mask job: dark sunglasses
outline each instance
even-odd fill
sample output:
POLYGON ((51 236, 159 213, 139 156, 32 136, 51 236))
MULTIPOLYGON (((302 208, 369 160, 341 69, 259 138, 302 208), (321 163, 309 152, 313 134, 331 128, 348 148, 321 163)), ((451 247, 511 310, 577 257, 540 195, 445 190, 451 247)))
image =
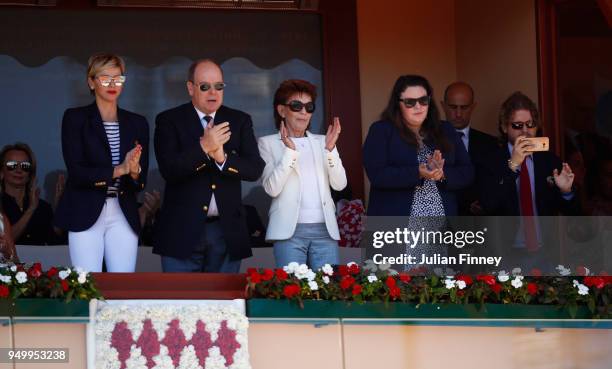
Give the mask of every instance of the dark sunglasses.
POLYGON ((18 168, 25 172, 30 172, 32 167, 31 163, 27 161, 17 162, 19 161, 6 161, 5 166, 9 171, 13 171, 17 169, 18 168))
POLYGON ((417 102, 422 106, 428 106, 430 102, 431 98, 429 95, 427 95, 417 98, 409 98, 399 99, 400 102, 403 102, 406 108, 411 108, 415 107, 417 102))
POLYGON ((207 83, 202 83, 199 85, 199 89, 203 92, 205 92, 213 88, 218 91, 219 91, 223 90, 226 86, 226 83, 222 82, 218 82, 218 83, 211 84, 207 83))
POLYGON ((297 100, 293 100, 286 104, 285 105, 289 107, 290 110, 294 112, 301 112, 304 107, 306 111, 308 113, 313 113, 315 110, 315 103, 311 101, 312 102, 303 103, 297 100))
POLYGON ((537 127, 537 123, 532 120, 528 120, 530 121, 522 122, 510 122, 512 128, 516 130, 522 130, 524 126, 525 126, 530 129, 535 128, 537 127))

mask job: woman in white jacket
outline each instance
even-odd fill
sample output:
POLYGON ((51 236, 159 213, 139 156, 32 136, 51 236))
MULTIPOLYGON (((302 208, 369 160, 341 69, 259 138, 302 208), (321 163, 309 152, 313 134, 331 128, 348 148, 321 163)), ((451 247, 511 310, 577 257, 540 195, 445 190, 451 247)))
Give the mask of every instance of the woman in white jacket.
POLYGON ((308 264, 310 268, 316 270, 327 263, 334 265, 339 263, 338 242, 340 238, 335 213, 335 205, 330 194, 330 185, 335 190, 342 190, 347 184, 346 175, 336 145, 341 129, 339 119, 335 117, 325 136, 313 134, 307 131, 315 108, 316 87, 307 81, 299 80, 288 80, 281 83, 275 94, 274 103, 275 123, 279 133, 259 138, 258 144, 260 153, 266 164, 263 174, 263 186, 267 194, 273 198, 269 213, 269 222, 266 235, 266 241, 274 241, 274 253, 277 267, 281 267, 293 262, 308 264))

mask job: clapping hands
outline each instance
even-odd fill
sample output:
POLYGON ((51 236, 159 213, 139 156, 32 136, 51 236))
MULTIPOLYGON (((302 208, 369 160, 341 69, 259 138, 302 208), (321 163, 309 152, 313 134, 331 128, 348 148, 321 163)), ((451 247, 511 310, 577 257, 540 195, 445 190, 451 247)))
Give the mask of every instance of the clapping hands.
POLYGON ((439 150, 435 150, 433 155, 428 157, 427 164, 419 164, 419 173, 420 177, 427 180, 431 180, 438 181, 444 178, 444 160, 440 151, 439 150))

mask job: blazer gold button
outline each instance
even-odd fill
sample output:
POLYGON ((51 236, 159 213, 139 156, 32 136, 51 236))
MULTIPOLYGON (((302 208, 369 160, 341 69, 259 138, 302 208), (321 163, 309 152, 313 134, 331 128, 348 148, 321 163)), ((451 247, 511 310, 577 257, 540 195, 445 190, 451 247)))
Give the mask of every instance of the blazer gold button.
POLYGON ((208 206, 203 206, 204 213, 205 212, 209 211, 208 210, 208 206))
POLYGON ((214 184, 212 184, 211 187, 212 190, 215 190, 216 189, 216 185, 214 184))

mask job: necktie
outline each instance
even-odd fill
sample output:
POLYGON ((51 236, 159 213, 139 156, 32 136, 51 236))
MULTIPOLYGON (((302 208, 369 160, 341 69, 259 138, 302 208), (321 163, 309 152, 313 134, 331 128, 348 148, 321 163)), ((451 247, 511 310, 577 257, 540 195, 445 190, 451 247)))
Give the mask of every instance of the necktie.
POLYGON ((531 252, 536 251, 538 247, 537 237, 532 198, 532 192, 529 174, 526 162, 527 162, 527 157, 521 165, 519 183, 520 199, 521 213, 523 218, 523 222, 525 237, 525 243, 528 251, 531 252))
POLYGON ((208 125, 212 119, 212 116, 208 115, 206 115, 202 118, 204 119, 206 123, 205 125, 208 125))

